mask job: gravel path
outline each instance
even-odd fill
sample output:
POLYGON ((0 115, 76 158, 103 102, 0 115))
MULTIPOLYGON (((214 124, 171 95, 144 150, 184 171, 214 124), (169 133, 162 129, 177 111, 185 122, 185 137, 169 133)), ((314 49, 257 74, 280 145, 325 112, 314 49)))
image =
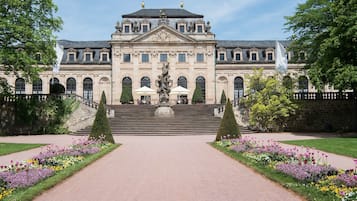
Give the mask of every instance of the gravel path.
POLYGON ((271 201, 302 200, 298 196, 263 177, 216 150, 206 143, 213 140, 214 136, 159 137, 149 136, 151 137, 117 137, 116 141, 122 143, 123 145, 97 162, 35 199, 37 201, 61 201, 65 200, 78 201, 110 201, 114 200, 123 201, 220 201, 271 201))

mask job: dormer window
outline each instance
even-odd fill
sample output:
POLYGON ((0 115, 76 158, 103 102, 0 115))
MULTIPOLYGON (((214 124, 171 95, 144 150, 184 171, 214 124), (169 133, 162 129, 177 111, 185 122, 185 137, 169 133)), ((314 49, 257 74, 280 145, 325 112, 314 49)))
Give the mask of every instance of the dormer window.
POLYGON ((73 62, 75 61, 75 53, 69 53, 69 57, 68 61, 73 62))
POLYGON ((91 49, 87 48, 84 50, 84 59, 83 57, 84 62, 91 62, 93 59, 93 51, 91 49))
POLYGON ((109 51, 110 53, 109 49, 105 48, 104 48, 100 50, 100 61, 103 62, 109 62, 109 58, 110 60, 109 55, 109 51))
POLYGON ((236 53, 235 56, 235 60, 237 61, 241 61, 241 53, 236 53))
POLYGON ((197 33, 203 33, 203 25, 197 25, 197 33))
POLYGON ((273 48, 269 48, 265 50, 266 61, 273 61, 274 59, 274 49, 273 48))
POLYGON ((185 31, 185 25, 179 25, 179 32, 184 33, 185 31))
POLYGON ((251 56, 252 56, 251 59, 252 61, 256 61, 257 59, 257 53, 252 53, 251 56))
POLYGON ((273 53, 267 53, 267 59, 268 61, 272 61, 273 59, 273 53))
POLYGON ((148 32, 148 25, 142 25, 142 32, 144 33, 148 32))
POLYGON ((91 60, 91 54, 90 53, 86 53, 85 56, 85 60, 86 62, 90 62, 91 60))
POLYGON ((241 61, 242 59, 242 49, 238 48, 236 48, 232 51, 234 52, 233 56, 234 54, 234 60, 237 61, 241 61))
POLYGON ((129 33, 130 31, 130 25, 124 25, 124 33, 129 33))
POLYGON ((254 48, 249 51, 250 53, 250 60, 253 61, 258 61, 259 60, 258 49, 254 48))
POLYGON ((220 61, 224 61, 225 59, 225 54, 224 53, 220 53, 219 55, 219 59, 220 61))

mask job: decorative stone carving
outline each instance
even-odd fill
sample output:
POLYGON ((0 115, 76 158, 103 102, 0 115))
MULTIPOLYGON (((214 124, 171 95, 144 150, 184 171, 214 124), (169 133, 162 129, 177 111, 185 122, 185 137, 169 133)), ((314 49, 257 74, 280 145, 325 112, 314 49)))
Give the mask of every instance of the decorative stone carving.
POLYGON ((162 74, 158 76, 158 80, 156 80, 156 85, 158 88, 157 92, 159 93, 159 101, 160 105, 168 105, 169 103, 169 97, 170 89, 174 81, 170 80, 170 76, 168 72, 169 70, 169 64, 167 63, 168 64, 163 64, 162 70, 162 74))
POLYGON ((120 22, 118 21, 115 27, 116 31, 116 33, 118 33, 122 32, 122 28, 120 22))
POLYGON ((208 20, 207 23, 205 27, 205 30, 207 33, 211 33, 210 29, 211 30, 210 22, 208 20))

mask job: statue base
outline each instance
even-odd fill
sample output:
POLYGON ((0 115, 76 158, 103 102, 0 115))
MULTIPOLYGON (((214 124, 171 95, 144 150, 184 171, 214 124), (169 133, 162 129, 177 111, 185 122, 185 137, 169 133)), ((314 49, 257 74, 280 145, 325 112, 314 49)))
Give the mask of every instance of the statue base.
POLYGON ((159 106, 155 111, 155 117, 174 117, 174 113, 173 109, 169 106, 161 105, 163 106, 159 106))

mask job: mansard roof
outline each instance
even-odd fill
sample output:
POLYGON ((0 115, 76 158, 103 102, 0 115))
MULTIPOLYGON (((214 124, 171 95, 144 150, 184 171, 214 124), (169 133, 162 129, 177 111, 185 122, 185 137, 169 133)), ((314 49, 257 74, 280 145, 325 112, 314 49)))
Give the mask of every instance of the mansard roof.
POLYGON ((107 48, 111 48, 109 41, 76 41, 62 40, 58 40, 58 43, 63 46, 64 46, 65 49, 72 48, 94 48, 92 49, 100 48, 98 49, 107 48))
POLYGON ((197 14, 192 13, 184 9, 173 9, 163 8, 161 9, 141 9, 133 13, 122 15, 122 18, 160 18, 162 13, 163 11, 168 18, 203 18, 203 15, 197 14))
MULTIPOLYGON (((237 48, 235 47, 244 48, 274 48, 275 46, 275 40, 256 40, 252 41, 246 40, 217 40, 217 47, 230 48, 237 48)), ((279 41, 283 46, 287 47, 290 43, 290 41, 286 40, 279 40, 279 41)))

